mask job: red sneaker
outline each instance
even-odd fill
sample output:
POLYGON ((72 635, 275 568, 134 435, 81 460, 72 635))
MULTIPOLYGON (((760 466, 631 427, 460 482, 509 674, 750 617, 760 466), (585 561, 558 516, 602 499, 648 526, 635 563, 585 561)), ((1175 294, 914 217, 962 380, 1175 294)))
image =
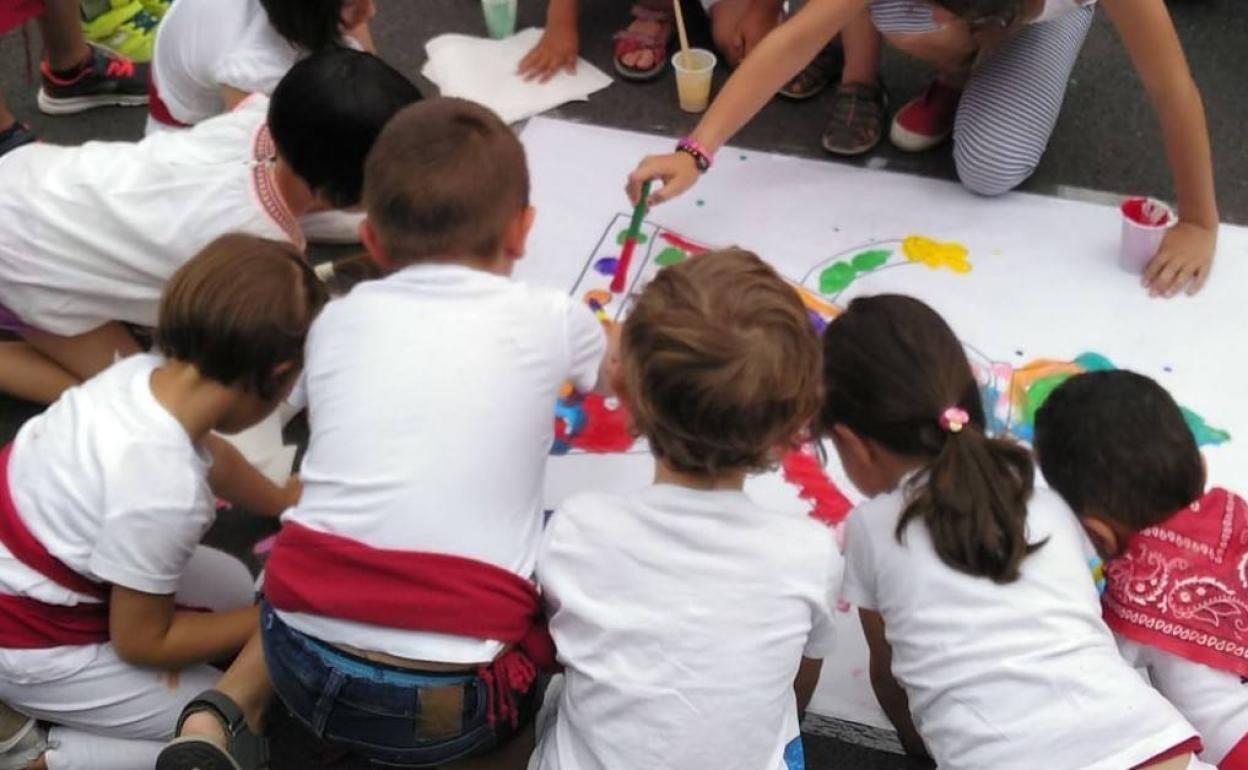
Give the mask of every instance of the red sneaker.
POLYGON ((894 115, 889 138, 895 146, 904 151, 919 152, 928 150, 942 143, 951 135, 962 90, 951 87, 934 78, 923 93, 906 104, 894 115))

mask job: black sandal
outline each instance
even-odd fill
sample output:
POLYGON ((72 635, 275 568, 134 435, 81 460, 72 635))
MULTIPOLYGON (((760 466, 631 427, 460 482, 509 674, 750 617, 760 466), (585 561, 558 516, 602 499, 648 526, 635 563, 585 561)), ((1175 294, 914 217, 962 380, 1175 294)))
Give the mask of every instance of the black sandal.
POLYGON ((268 740, 248 729, 242 710, 229 697, 216 690, 208 690, 196 696, 183 710, 177 724, 177 737, 161 751, 156 762, 156 770, 263 770, 269 766, 268 740), (226 735, 226 750, 200 736, 181 736, 182 727, 189 716, 207 711, 219 720, 226 735))
POLYGON ((839 43, 832 43, 827 46, 802 70, 780 89, 779 94, 787 99, 794 101, 805 101, 818 95, 830 84, 833 78, 839 76, 844 64, 843 49, 839 43))

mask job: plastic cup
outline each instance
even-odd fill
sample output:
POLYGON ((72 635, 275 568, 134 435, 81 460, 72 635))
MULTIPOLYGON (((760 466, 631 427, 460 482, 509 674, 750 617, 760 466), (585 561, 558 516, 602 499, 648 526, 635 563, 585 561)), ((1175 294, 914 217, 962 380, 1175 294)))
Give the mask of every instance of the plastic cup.
POLYGON ((1135 274, 1141 274, 1157 252, 1167 231, 1177 223, 1175 212, 1166 204, 1153 198, 1133 197, 1127 199, 1121 204, 1122 228, 1119 262, 1121 268, 1135 274))
POLYGON ((488 33, 493 39, 502 39, 511 36, 515 31, 517 11, 517 0, 482 0, 483 13, 488 33))
POLYGON ((693 113, 703 112, 709 104, 713 73, 717 60, 714 54, 704 49, 692 48, 688 52, 678 51, 672 56, 672 64, 675 69, 680 109, 693 113))

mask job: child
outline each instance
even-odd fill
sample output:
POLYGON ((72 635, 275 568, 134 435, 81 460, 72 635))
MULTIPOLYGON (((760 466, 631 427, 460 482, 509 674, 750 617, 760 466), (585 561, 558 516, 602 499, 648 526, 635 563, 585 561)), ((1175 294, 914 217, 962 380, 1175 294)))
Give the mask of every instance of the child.
POLYGON ((293 246, 231 234, 216 240, 172 276, 161 304, 156 337, 165 355, 132 355, 67 393, 45 412, 26 423, 0 460, 0 699, 33 718, 53 723, 50 749, 34 768, 126 770, 152 767, 162 743, 172 735, 178 710, 218 675, 204 664, 235 655, 257 628, 251 574, 232 557, 197 545, 215 517, 214 498, 206 483, 211 461, 202 443, 211 431, 237 432, 259 421, 281 400, 300 370, 305 332, 327 295, 293 246), (182 611, 184 607, 209 607, 212 613, 182 611))
POLYGON ((232 109, 251 93, 271 94, 281 79, 296 62, 307 55, 341 45, 373 50, 366 22, 375 14, 373 0, 181 0, 173 5, 159 27, 153 64, 148 131, 189 126, 232 109))
MULTIPOLYGON (((654 204, 683 193, 712 162, 713 155, 829 40, 869 6, 876 25, 892 44, 931 63, 943 76, 928 91, 897 111, 893 136, 910 149, 922 149, 952 134, 958 175, 967 188, 982 195, 1000 195, 1018 186, 1033 173, 1050 140, 1078 52, 1091 24, 1093 7, 1082 0, 810 0, 790 21, 765 38, 730 79, 692 133, 674 153, 646 158, 629 178, 629 191, 635 200, 643 182, 659 177, 665 184, 649 198, 654 204)), ((1150 97, 1162 127, 1178 200, 1180 222, 1168 232, 1142 279, 1153 295, 1172 296, 1183 289, 1195 294, 1207 280, 1215 249, 1218 219, 1209 137, 1199 90, 1194 83, 1164 0, 1099 0, 1121 38, 1150 97)))
POLYGON ((870 499, 853 512, 848 523, 844 598, 858 606, 871 653, 870 674, 874 690, 910 753, 931 755, 942 770, 1208 768, 1192 756, 1201 746, 1194 729, 1120 658, 1104 621, 1088 566, 1089 544, 1058 495, 1033 488, 1034 469, 1028 451, 1008 441, 986 437, 978 387, 960 343, 938 314, 914 298, 887 295, 858 299, 825 330, 824 342, 825 401, 818 425, 833 441, 849 480, 870 499))
POLYGON ((1104 371, 1076 376, 1057 388, 1036 415, 1037 459, 1048 482, 1069 504, 1106 560, 1105 620, 1117 635, 1120 649, 1129 662, 1147 670, 1151 681, 1202 734, 1206 746, 1201 758, 1226 770, 1248 769, 1248 691, 1242 678, 1248 675, 1244 614, 1246 605, 1242 571, 1248 548, 1248 503, 1221 488, 1205 493, 1205 471, 1197 445, 1179 407, 1162 387, 1146 377, 1128 371, 1104 371))
POLYGON ((302 468, 303 498, 287 515, 267 565, 262 610, 263 657, 252 647, 227 674, 218 688, 239 707, 193 709, 186 717, 181 738, 162 754, 160 770, 194 770, 214 755, 223 767, 239 737, 256 728, 267 697, 267 680, 296 718, 319 736, 379 763, 430 768, 484 753, 483 767, 505 765, 495 750, 527 753, 522 741, 503 746, 531 719, 540 698, 531 659, 554 658, 538 618, 541 606, 531 579, 541 530, 544 466, 553 441, 552 406, 567 379, 582 391, 596 387, 606 337, 590 310, 557 291, 532 288, 509 279, 534 218, 523 146, 497 116, 477 104, 455 99, 435 99, 404 110, 386 127, 369 157, 366 171, 364 245, 392 275, 360 284, 325 310, 308 339, 306 379, 311 437, 302 468))
POLYGON ((381 128, 398 109, 420 98, 415 85, 372 55, 336 48, 304 59, 285 77, 270 100, 254 96, 234 111, 190 130, 129 143, 92 142, 77 148, 36 145, 20 148, 0 160, 0 303, 25 342, 0 346, 0 390, 34 400, 51 401, 64 389, 102 370, 117 356, 136 352, 138 347, 122 323, 153 326, 162 286, 181 264, 221 233, 237 231, 303 246, 295 217, 310 211, 348 208, 359 204, 364 158, 381 128))
POLYGON ((743 768, 773 770, 802 766, 798 713, 805 708, 834 639, 831 615, 841 571, 832 533, 812 520, 762 509, 741 492, 746 475, 774 464, 779 451, 796 440, 818 408, 819 344, 799 299, 768 265, 746 251, 712 252, 661 271, 639 297, 622 329, 620 370, 614 383, 656 458, 655 485, 625 494, 587 494, 567 500, 550 520, 538 560, 538 573, 566 680, 553 722, 543 733, 537 756, 540 770, 607 768, 743 768))

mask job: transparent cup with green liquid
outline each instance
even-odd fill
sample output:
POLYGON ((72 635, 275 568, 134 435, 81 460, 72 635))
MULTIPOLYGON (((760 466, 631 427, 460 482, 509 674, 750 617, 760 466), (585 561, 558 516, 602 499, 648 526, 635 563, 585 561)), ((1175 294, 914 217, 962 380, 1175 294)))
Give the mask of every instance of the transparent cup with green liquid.
POLYGON ((510 36, 515 32, 517 9, 517 0, 482 0, 483 13, 488 33, 493 39, 502 39, 510 36))

